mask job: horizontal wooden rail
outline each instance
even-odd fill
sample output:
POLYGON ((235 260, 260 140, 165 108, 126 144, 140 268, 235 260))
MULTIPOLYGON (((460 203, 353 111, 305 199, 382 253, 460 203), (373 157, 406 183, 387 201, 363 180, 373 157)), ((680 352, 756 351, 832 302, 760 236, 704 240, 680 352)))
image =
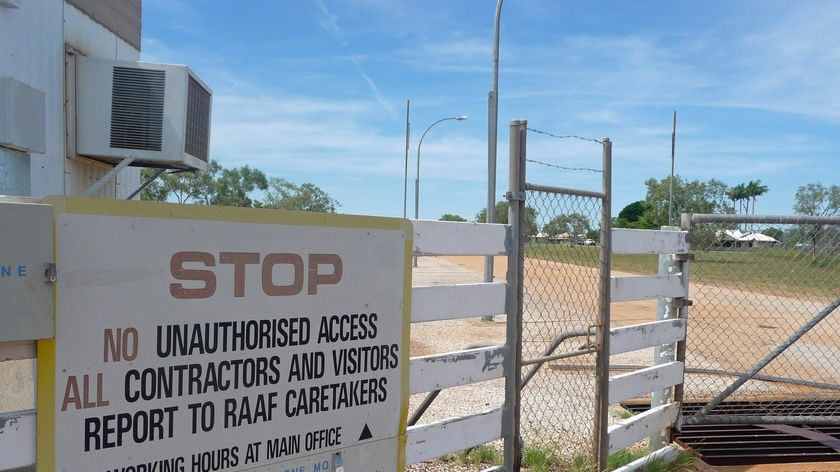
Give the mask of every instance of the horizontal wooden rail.
POLYGON ((674 424, 679 412, 679 403, 670 403, 656 407, 620 422, 608 428, 609 442, 609 454, 611 455, 626 448, 655 433, 674 424))
POLYGON ((34 465, 36 461, 36 444, 37 440, 36 415, 34 411, 14 413, 0 413, 0 463, 0 470, 16 470, 34 465))
POLYGON ((688 289, 684 281, 682 274, 662 276, 633 276, 611 277, 611 302, 618 302, 665 298, 684 298, 688 296, 688 289))
POLYGON ((683 254, 689 252, 687 237, 688 233, 684 231, 652 230, 622 229, 612 229, 612 242, 611 253, 616 254, 683 254))
POLYGON ((426 286, 413 287, 412 291, 411 312, 412 322, 423 322, 495 315, 506 313, 505 304, 507 285, 501 281, 496 283, 487 283, 452 285, 426 286))
POLYGON ((682 383, 683 381, 684 366, 682 362, 671 362, 640 369, 632 372, 611 377, 609 381, 609 403, 614 404, 628 399, 635 398, 682 383))
POLYGON ((613 355, 676 342, 686 338, 686 320, 681 318, 658 321, 610 329, 610 354, 613 355))
POLYGON ((491 224, 468 222, 454 222, 423 220, 412 220, 414 231, 414 254, 419 256, 442 255, 488 256, 499 255, 505 255, 509 253, 509 226, 502 224, 491 224))
POLYGON ((7 342, 0 342, 0 362, 10 360, 33 359, 37 358, 37 346, 36 341, 11 341, 7 342))
POLYGON ((505 356, 508 351, 507 346, 501 345, 435 355, 411 358, 409 364, 409 393, 413 394, 426 392, 500 378, 504 376, 503 365, 505 356))
POLYGON ((662 463, 669 464, 676 460, 681 450, 679 446, 673 444, 654 451, 647 455, 621 467, 613 470, 613 472, 634 472, 643 471, 647 469, 652 461, 661 461, 662 463))
POLYGON ((483 413, 422 425, 407 428, 406 459, 406 466, 426 460, 436 458, 448 453, 465 449, 496 440, 501 438, 502 407, 483 413))

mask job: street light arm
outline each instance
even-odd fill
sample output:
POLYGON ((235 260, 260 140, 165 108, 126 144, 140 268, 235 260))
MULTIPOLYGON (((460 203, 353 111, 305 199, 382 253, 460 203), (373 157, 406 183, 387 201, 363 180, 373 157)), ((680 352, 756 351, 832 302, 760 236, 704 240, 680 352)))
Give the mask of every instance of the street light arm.
POLYGON ((419 185, 420 163, 420 153, 423 140, 431 128, 441 122, 449 120, 456 120, 460 121, 467 120, 469 116, 463 115, 459 116, 445 117, 434 122, 425 129, 418 143, 415 186, 415 219, 419 219, 419 185))
POLYGON ((465 120, 469 117, 465 116, 459 116, 457 117, 448 117, 440 119, 434 122, 426 128, 420 139, 418 143, 418 176, 419 174, 419 165, 420 147, 425 136, 432 127, 439 123, 443 121, 452 120, 465 120))
POLYGON ((503 1, 504 0, 498 0, 495 15, 494 30, 493 53, 493 87, 492 91, 498 93, 498 74, 499 52, 499 41, 500 19, 503 1))

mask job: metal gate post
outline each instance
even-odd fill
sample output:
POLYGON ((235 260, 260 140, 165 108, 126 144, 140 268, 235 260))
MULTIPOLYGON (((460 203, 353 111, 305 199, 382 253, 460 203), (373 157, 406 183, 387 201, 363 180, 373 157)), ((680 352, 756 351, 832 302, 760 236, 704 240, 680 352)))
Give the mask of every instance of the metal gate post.
POLYGON ((600 264, 599 277, 600 281, 599 312, 600 318, 596 341, 599 349, 596 362, 596 398, 595 405, 596 411, 595 448, 597 471, 606 470, 609 453, 608 417, 609 405, 609 362, 610 350, 609 346, 610 320, 610 276, 612 237, 611 216, 611 172, 612 144, 609 138, 605 137, 602 144, 603 148, 603 165, 602 188, 603 193, 602 208, 600 264))
MULTIPOLYGON (((676 299, 660 298, 657 301, 656 321, 678 318, 678 308, 676 304, 676 299)), ((681 264, 673 254, 659 254, 658 270, 659 276, 666 276, 680 272, 681 264)), ((676 359, 676 349, 674 344, 667 344, 654 347, 654 365, 659 365, 671 362, 676 359)), ((651 408, 669 403, 673 389, 670 387, 651 393, 651 408)), ((654 431, 650 437, 650 450, 654 451, 663 448, 668 444, 667 431, 654 431)), ((678 230, 678 228, 664 225, 661 230, 678 230)))
POLYGON ((522 350, 521 346, 523 294, 525 222, 525 181, 527 120, 511 120, 510 125, 509 164, 509 190, 507 197, 509 204, 509 220, 512 242, 508 257, 507 280, 507 309, 506 342, 509 350, 506 359, 505 406, 503 416, 504 458, 505 470, 509 472, 518 472, 521 466, 520 423, 522 350))

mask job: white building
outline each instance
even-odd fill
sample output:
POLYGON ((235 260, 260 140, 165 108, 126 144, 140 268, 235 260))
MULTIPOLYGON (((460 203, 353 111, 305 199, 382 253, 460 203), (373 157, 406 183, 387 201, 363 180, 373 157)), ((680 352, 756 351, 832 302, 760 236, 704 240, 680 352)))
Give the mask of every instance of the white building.
POLYGON ((140 187, 140 166, 170 168, 207 169, 211 91, 184 66, 140 63, 142 0, 0 0, 0 195, 41 197, 47 195, 82 195, 105 198, 128 198, 140 187), (118 70, 134 74, 126 80, 118 70), (105 67, 90 65, 104 63, 105 67))

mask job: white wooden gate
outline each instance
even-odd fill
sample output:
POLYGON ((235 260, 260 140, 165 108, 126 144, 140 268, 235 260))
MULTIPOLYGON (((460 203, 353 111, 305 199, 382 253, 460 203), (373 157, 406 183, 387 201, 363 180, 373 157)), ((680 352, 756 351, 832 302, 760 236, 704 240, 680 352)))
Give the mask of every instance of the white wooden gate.
POLYGON ((655 276, 612 276, 610 287, 610 299, 612 303, 651 299, 661 300, 655 321, 628 326, 611 328, 606 351, 610 356, 652 347, 656 349, 650 366, 627 373, 609 376, 608 399, 601 401, 609 405, 650 394, 652 398, 651 409, 608 427, 605 458, 650 436, 654 453, 627 466, 624 470, 634 470, 653 458, 675 454, 676 446, 656 449, 663 444, 659 437, 661 432, 675 425, 679 416, 681 391, 684 375, 684 345, 686 334, 686 310, 688 295, 688 255, 687 232, 666 230, 661 231, 613 229, 611 254, 657 254, 660 258, 660 274, 655 276))
MULTIPOLYGON (((425 424, 410 425, 407 429, 406 464, 412 464, 507 437, 508 442, 512 442, 515 431, 505 422, 510 420, 504 415, 505 407, 510 411, 516 406, 507 398, 504 405, 494 405, 486 412, 425 424)), ((511 376, 510 357, 516 352, 508 339, 507 344, 420 357, 410 358, 409 394, 430 393, 430 398, 442 389, 511 376)), ((514 322, 508 308, 509 284, 504 282, 472 284, 417 286, 412 289, 411 323, 508 314, 508 323, 514 322)), ((510 241, 507 225, 425 221, 413 221, 415 256, 459 255, 482 256, 509 255, 510 241)), ((507 467, 509 471, 514 458, 506 457, 507 467)), ((464 399, 483 404, 484 398, 464 399)))

